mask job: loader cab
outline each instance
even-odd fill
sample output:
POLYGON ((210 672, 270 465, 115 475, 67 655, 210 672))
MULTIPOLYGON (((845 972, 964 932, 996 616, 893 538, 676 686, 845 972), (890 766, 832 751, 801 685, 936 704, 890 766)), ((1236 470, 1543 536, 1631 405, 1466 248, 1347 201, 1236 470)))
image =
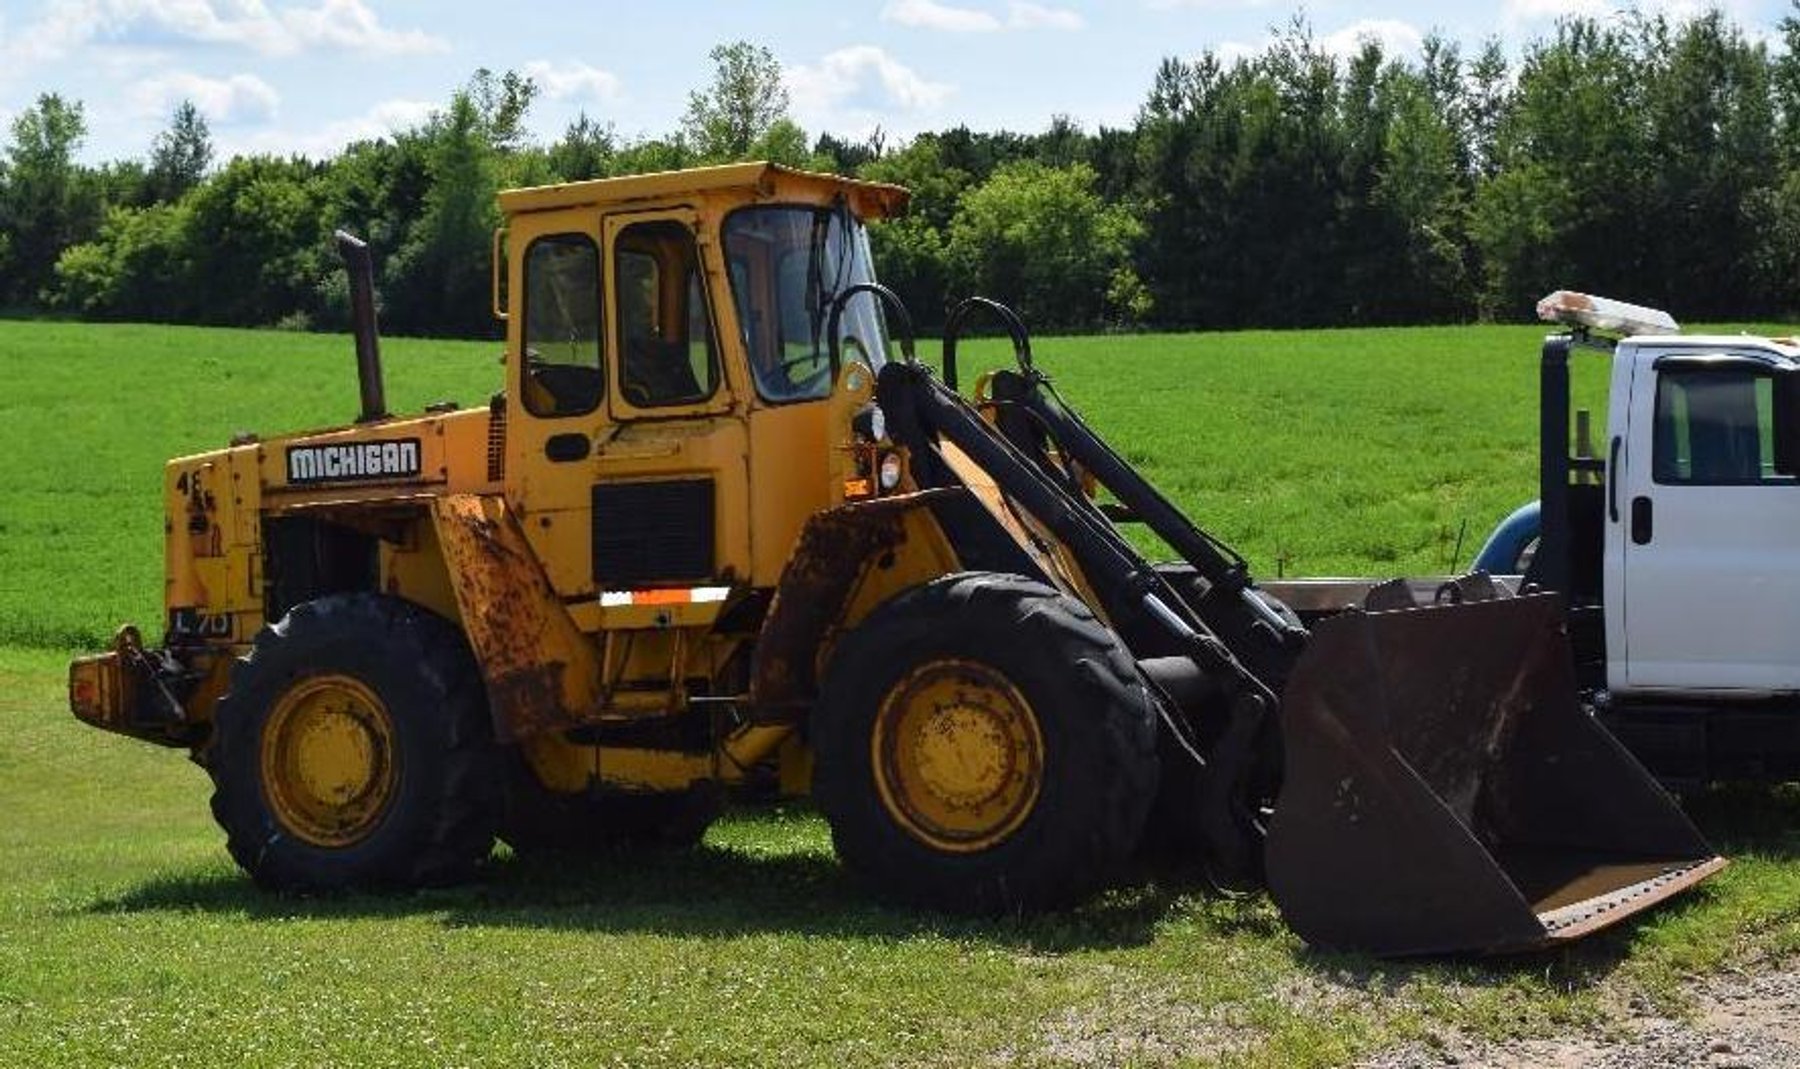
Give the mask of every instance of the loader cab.
MULTIPOLYGON (((504 254, 496 257, 496 310, 507 322, 507 390, 489 461, 557 593, 572 605, 635 589, 773 587, 805 517, 834 503, 830 465, 834 429, 827 427, 834 377, 825 322, 838 293, 874 279, 864 221, 887 216, 905 203, 901 190, 756 163, 514 191, 502 194, 504 254)), ((838 331, 841 354, 878 367, 886 355, 885 329, 876 299, 861 293, 846 302, 838 331)))

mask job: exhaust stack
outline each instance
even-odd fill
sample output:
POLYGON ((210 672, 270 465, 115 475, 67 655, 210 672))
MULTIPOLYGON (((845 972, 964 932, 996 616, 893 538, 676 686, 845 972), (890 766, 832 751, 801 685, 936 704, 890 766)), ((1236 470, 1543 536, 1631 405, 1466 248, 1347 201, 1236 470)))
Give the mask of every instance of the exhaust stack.
POLYGON ((368 423, 388 418, 376 322, 372 260, 367 243, 341 228, 334 235, 338 250, 344 261, 348 276, 361 405, 358 423, 368 423))

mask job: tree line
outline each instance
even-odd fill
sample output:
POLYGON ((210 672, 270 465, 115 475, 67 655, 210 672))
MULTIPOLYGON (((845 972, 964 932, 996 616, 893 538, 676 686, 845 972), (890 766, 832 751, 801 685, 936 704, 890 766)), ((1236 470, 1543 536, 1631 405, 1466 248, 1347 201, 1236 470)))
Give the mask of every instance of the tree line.
POLYGON ((881 132, 860 140, 808 135, 793 121, 779 63, 767 49, 742 41, 713 49, 711 79, 691 94, 679 130, 633 141, 584 113, 551 142, 533 140, 525 124, 539 87, 519 73, 479 71, 424 123, 323 159, 253 154, 217 163, 204 117, 183 103, 144 159, 87 167, 76 160, 85 132, 82 105, 48 93, 15 120, 0 160, 0 308, 96 318, 302 328, 339 328, 347 319, 347 290, 328 236, 342 226, 368 237, 380 272, 385 326, 398 333, 488 337, 488 261, 498 189, 758 158, 910 186, 910 212, 873 230, 880 271, 929 330, 955 297, 979 291, 1015 305, 1038 330, 1390 324, 1524 318, 1540 294, 1563 285, 1660 305, 1688 319, 1772 318, 1800 310, 1800 2, 1770 41, 1752 37, 1718 11, 1683 21, 1654 16, 1564 20, 1511 59, 1496 40, 1468 55, 1444 37, 1427 37, 1416 56, 1390 55, 1372 40, 1346 59, 1330 54, 1299 19, 1255 55, 1163 60, 1131 126, 1088 131, 1062 116, 1035 134, 947 129, 892 146, 881 132))

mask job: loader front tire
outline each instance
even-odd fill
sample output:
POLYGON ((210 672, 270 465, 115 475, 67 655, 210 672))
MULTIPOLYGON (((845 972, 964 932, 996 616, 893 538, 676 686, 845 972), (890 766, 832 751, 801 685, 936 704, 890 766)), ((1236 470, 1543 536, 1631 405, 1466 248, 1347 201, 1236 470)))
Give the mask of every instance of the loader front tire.
POLYGON ((926 907, 976 913, 1052 908, 1074 902, 1115 876, 1136 845, 1157 785, 1156 712, 1152 696, 1120 641, 1081 603, 1035 581, 1011 575, 965 573, 934 580, 889 600, 841 640, 833 654, 811 724, 816 757, 814 788, 842 862, 880 893, 926 907))
POLYGON ((467 643, 454 625, 411 603, 377 594, 339 594, 301 603, 258 635, 251 651, 234 665, 229 690, 218 702, 208 767, 215 786, 211 807, 234 859, 257 883, 272 889, 305 892, 444 884, 467 878, 492 849, 502 794, 483 684, 467 643))

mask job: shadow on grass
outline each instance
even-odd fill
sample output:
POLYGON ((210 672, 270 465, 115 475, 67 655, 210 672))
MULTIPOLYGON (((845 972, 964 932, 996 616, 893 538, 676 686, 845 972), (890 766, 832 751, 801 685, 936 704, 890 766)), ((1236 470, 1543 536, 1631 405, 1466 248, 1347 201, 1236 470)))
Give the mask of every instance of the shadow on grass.
MULTIPOLYGON (((944 938, 1050 954, 1141 946, 1154 940, 1160 925, 1179 915, 1197 914, 1207 929, 1225 938, 1292 939, 1268 897, 1205 897, 1193 874, 1137 873, 1135 883, 1110 891, 1077 908, 1045 915, 965 918, 881 904, 825 853, 764 852, 711 844, 689 851, 620 850, 589 856, 517 856, 498 852, 474 885, 403 893, 308 897, 266 893, 237 871, 215 870, 163 877, 86 907, 93 913, 202 912, 238 914, 254 919, 321 917, 363 918, 433 916, 452 927, 510 927, 714 938, 764 933, 860 939, 944 938)), ((1597 985, 1630 956, 1636 919, 1558 950, 1500 958, 1389 960, 1298 947, 1295 958, 1301 966, 1372 991, 1395 988, 1426 974, 1480 984, 1503 984, 1529 974, 1571 991, 1597 985)), ((1696 819, 1721 850, 1784 859, 1800 858, 1800 788, 1713 791, 1689 800, 1696 819)), ((1654 913, 1707 909, 1718 901, 1717 889, 1705 884, 1654 913)))
POLYGON ((941 938, 1049 953, 1128 947, 1147 943, 1184 894, 1182 887, 1143 885, 1114 889, 1077 908, 1051 914, 969 918, 899 907, 877 901, 830 857, 816 854, 762 854, 729 847, 704 846, 690 850, 622 849, 589 855, 518 856, 497 852, 476 882, 462 886, 385 894, 298 896, 265 892, 236 870, 212 870, 163 877, 85 907, 90 913, 201 912, 241 915, 253 919, 435 916, 450 927, 512 927, 716 938, 760 933, 878 939, 941 938))
POLYGON ((1726 857, 1752 855, 1778 861, 1800 860, 1800 782, 1776 787, 1726 786, 1689 794, 1683 798, 1683 806, 1718 851, 1726 857))

